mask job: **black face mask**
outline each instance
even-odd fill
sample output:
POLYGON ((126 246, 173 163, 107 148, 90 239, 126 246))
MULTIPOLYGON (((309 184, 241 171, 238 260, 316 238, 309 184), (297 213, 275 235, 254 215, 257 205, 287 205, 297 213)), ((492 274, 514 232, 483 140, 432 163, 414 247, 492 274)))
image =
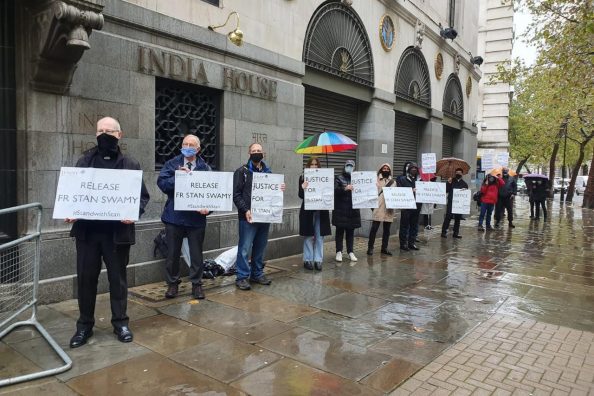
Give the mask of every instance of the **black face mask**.
POLYGON ((263 153, 253 153, 251 154, 250 155, 250 161, 254 163, 259 163, 263 158, 263 153))
POLYGON ((493 178, 488 178, 488 182, 491 184, 493 184, 495 181, 495 179, 493 178))
POLYGON ((381 174, 383 178, 388 178, 390 176, 390 172, 388 171, 382 171, 381 174))
POLYGON ((462 177, 462 175, 458 174, 456 174, 455 177, 457 179, 461 179, 462 177))
POLYGON ((103 133, 97 136, 98 150, 101 155, 106 156, 113 156, 117 155, 118 149, 118 143, 119 139, 107 133, 103 133))

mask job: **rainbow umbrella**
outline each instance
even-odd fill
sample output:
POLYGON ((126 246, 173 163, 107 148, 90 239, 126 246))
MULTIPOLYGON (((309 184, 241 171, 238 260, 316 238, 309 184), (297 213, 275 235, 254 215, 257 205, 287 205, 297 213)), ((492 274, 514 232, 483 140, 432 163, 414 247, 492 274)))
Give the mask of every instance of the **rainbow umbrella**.
POLYGON ((356 149, 357 145, 353 140, 340 133, 332 131, 324 131, 326 132, 319 133, 309 137, 302 142, 294 151, 299 154, 326 154, 326 162, 328 163, 327 154, 341 152, 343 151, 356 149))

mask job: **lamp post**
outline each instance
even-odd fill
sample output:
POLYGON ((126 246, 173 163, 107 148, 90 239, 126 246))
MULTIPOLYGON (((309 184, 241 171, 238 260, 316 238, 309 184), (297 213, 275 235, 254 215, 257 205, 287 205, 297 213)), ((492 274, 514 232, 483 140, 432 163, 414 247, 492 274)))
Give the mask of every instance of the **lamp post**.
POLYGON ((564 126, 564 143, 563 158, 562 173, 561 188, 560 203, 564 203, 565 202, 565 198, 566 190, 564 186, 564 184, 566 177, 566 155, 567 133, 567 121, 564 126))

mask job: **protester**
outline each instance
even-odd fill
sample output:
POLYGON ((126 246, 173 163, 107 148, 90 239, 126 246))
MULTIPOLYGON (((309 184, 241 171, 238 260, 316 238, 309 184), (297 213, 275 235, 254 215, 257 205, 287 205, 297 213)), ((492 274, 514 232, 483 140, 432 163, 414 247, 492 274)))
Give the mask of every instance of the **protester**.
POLYGON ((481 204, 478 229, 480 231, 484 231, 483 222, 486 215, 486 226, 487 230, 492 230, 491 223, 491 218, 494 207, 498 200, 499 190, 505 183, 502 179, 489 174, 484 180, 481 189, 481 197, 480 195, 481 204))
MULTIPOLYGON (((421 205, 420 214, 423 215, 423 223, 425 230, 432 230, 433 228, 431 219, 433 214, 436 207, 436 204, 432 203, 424 203, 421 205)), ((437 178, 434 176, 429 178, 430 183, 431 182, 436 182, 437 178)))
MULTIPOLYGON (((70 235, 76 239, 77 262, 77 277, 79 316, 76 326, 76 331, 70 342, 70 348, 76 348, 84 345, 93 334, 94 316, 98 281, 103 259, 106 267, 110 293, 110 303, 112 314, 111 323, 119 342, 132 342, 133 334, 129 328, 129 319, 127 315, 127 267, 129 260, 130 245, 135 244, 135 226, 132 220, 113 221, 99 220, 80 220, 69 218, 64 221, 73 224, 70 235)), ((114 118, 104 117, 97 122, 97 146, 85 152, 77 162, 75 167, 91 168, 141 170, 139 163, 131 157, 123 155, 118 144, 123 135, 120 125, 114 118)), ((143 181, 140 193, 140 215, 142 215, 150 198, 143 181)))
POLYGON ((385 199, 382 188, 395 186, 395 181, 392 177, 392 173, 391 166, 387 163, 381 165, 377 173, 378 178, 377 185, 379 197, 378 198, 378 208, 373 210, 371 227, 368 242, 368 246, 367 255, 373 255, 373 251, 376 234, 381 223, 383 223, 383 229, 381 250, 381 254, 392 256, 392 252, 388 251, 388 246, 391 226, 394 219, 395 211, 392 209, 387 209, 385 199))
POLYGON ((351 160, 347 160, 341 174, 335 177, 335 203, 332 215, 332 223, 336 228, 336 261, 341 262, 342 260, 343 239, 346 234, 346 241, 348 257, 352 261, 358 261, 353 251, 354 243, 354 230, 361 227, 360 209, 353 209, 352 204, 352 195, 353 187, 351 184, 351 174, 355 167, 355 161, 351 160))
MULTIPOLYGON (((329 211, 325 210, 305 210, 304 206, 304 202, 302 202, 300 209, 299 218, 300 221, 299 230, 300 235, 305 237, 303 244, 303 258, 304 268, 311 270, 315 269, 319 271, 322 270, 324 242, 324 236, 331 234, 329 211)), ((308 187, 308 182, 304 180, 304 175, 301 175, 299 181, 299 197, 304 200, 304 189, 308 187)), ((306 164, 306 168, 320 168, 320 163, 318 157, 311 157, 306 164)))
POLYGON ((535 220, 540 220, 540 209, 542 208, 543 215, 545 222, 547 219, 547 215, 546 200, 549 191, 548 187, 548 183, 544 180, 538 179, 540 180, 532 180, 532 198, 534 202, 536 209, 536 213, 535 220))
MULTIPOLYGON (((400 244, 400 249, 406 251, 419 249, 415 243, 417 239, 420 208, 421 204, 417 204, 417 209, 402 209, 401 214, 399 234, 400 244)), ((418 172, 418 167, 416 163, 410 161, 405 163, 403 171, 403 175, 399 176, 396 180, 399 187, 411 187, 415 193, 415 188, 418 172)))
POLYGON ((205 235, 207 210, 189 211, 174 211, 175 177, 176 170, 181 170, 186 172, 197 171, 210 171, 211 169, 199 155, 200 149, 200 139, 194 135, 187 135, 183 140, 180 154, 165 163, 158 177, 157 184, 163 193, 167 194, 167 199, 161 219, 165 225, 168 250, 165 267, 165 276, 168 287, 165 294, 165 298, 175 298, 178 294, 178 286, 181 282, 180 275, 180 255, 183 239, 187 237, 190 254, 190 261, 189 278, 192 284, 192 296, 197 299, 205 298, 202 286, 202 277, 204 269, 203 254, 203 243, 205 235))
POLYGON ((455 179, 449 178, 446 185, 446 191, 448 195, 446 213, 442 227, 441 235, 443 238, 447 238, 447 234, 452 218, 454 219, 453 236, 455 238, 462 238, 459 232, 460 230, 460 222, 462 218, 462 214, 453 214, 452 211, 454 190, 458 189, 463 190, 468 189, 467 183, 462 179, 463 175, 463 170, 459 168, 455 170, 455 179))
MULTIPOLYGON (((249 161, 236 170, 233 177, 233 201, 238 210, 239 226, 239 233, 238 252, 236 264, 237 271, 236 280, 236 287, 242 290, 251 290, 250 281, 263 285, 270 285, 271 281, 264 275, 264 256, 268 238, 270 223, 254 223, 251 211, 252 177, 254 172, 261 173, 273 173, 264 161, 264 152, 262 146, 257 143, 253 143, 248 147, 249 161), (251 250, 251 262, 247 261, 251 250)), ((280 189, 284 192, 286 184, 282 183, 280 189)))
POLYGON ((517 194, 517 184, 515 178, 510 176, 508 168, 503 168, 503 176, 504 186, 499 191, 499 197, 496 204, 495 213, 495 228, 500 228, 500 223, 503 217, 504 211, 507 211, 508 224, 510 228, 516 228, 513 224, 513 202, 514 198, 517 194))
POLYGON ((536 180, 534 180, 526 182, 526 186, 527 192, 529 198, 530 212, 530 219, 534 219, 534 207, 535 205, 533 197, 533 188, 534 188, 536 184, 536 180))

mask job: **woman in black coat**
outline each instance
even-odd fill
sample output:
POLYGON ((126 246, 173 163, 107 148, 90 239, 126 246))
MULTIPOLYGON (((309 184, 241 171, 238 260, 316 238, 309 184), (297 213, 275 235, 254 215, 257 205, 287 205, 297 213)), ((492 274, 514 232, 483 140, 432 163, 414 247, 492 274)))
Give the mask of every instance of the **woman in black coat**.
MULTIPOLYGON (((299 225, 299 231, 300 235, 305 237, 303 245, 303 255, 304 267, 309 270, 315 269, 321 271, 322 269, 324 241, 324 236, 331 234, 329 215, 329 211, 325 210, 304 210, 304 202, 302 202, 299 215, 300 224, 299 225)), ((304 189, 308 187, 308 182, 303 180, 305 176, 301 175, 299 181, 299 196, 303 201, 304 197, 304 189)), ((317 157, 311 157, 306 164, 306 168, 320 168, 320 163, 317 157)))
POLYGON ((351 184, 351 173, 355 167, 355 161, 347 160, 344 167, 343 173, 335 177, 335 199, 334 210, 332 216, 332 223, 336 228, 336 261, 342 262, 343 237, 346 233, 347 253, 351 261, 358 261, 353 252, 354 238, 354 230, 361 227, 361 221, 359 209, 353 209, 352 204, 352 193, 353 187, 351 184))

